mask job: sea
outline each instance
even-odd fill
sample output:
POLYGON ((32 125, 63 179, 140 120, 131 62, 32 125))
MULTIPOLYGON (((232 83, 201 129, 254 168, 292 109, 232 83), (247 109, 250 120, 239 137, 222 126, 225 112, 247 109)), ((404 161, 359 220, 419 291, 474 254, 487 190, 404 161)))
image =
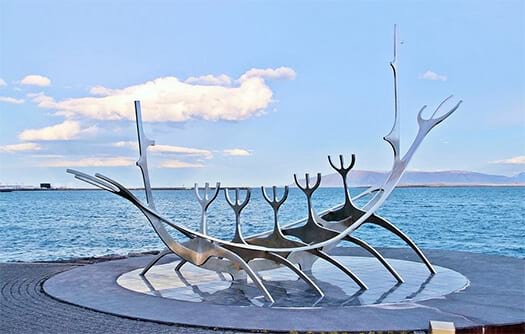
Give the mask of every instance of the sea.
MULTIPOLYGON (((0 193, 0 262, 23 261, 45 261, 107 255, 125 255, 132 253, 163 249, 162 244, 145 218, 136 207, 116 195, 101 190, 52 190, 48 191, 17 191, 0 193)), ((407 234, 422 248, 465 251, 525 258, 525 187, 420 187, 396 189, 378 213, 390 221, 407 234)), ((192 190, 153 190, 157 210, 177 223, 197 230, 199 226, 200 210, 192 190)), ((253 188, 250 202, 241 214, 242 232, 246 236, 271 229, 273 224, 273 212, 261 195, 260 189, 253 188)), ((208 219, 208 234, 224 239, 232 239, 234 231, 234 213, 227 204, 222 191, 209 208, 208 219)), ((279 212, 279 223, 284 225, 305 217, 307 211, 305 198, 299 189, 291 188, 289 197, 279 212)), ((390 233, 376 226, 365 225, 354 233, 375 247, 404 247, 404 243, 390 233)), ((314 194, 313 203, 317 212, 332 207, 343 201, 344 194, 342 188, 320 188, 314 194)), ((133 194, 143 199, 143 190, 135 190, 133 194)), ((174 238, 185 240, 183 236, 172 230, 174 238)), ((355 204, 363 205, 367 199, 362 199, 355 204)), ((353 189, 352 194, 356 194, 364 189, 353 189)), ((343 242, 339 246, 351 246, 343 242)))

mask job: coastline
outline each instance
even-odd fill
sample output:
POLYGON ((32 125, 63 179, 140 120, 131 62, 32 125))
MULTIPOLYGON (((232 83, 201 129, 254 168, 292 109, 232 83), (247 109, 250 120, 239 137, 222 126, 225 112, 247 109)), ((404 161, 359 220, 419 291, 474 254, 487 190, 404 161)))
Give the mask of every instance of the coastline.
MULTIPOLYGON (((482 183, 478 184, 466 184, 445 183, 441 184, 400 184, 395 188, 468 188, 491 187, 489 188, 498 187, 525 187, 525 183, 507 184, 486 184, 482 183)), ((103 189, 82 187, 83 188, 52 188, 48 189, 34 188, 26 188, 0 189, 0 192, 16 192, 39 191, 45 192, 54 191, 103 191, 103 189)), ((191 190, 194 188, 182 187, 153 187, 152 190, 159 191, 180 191, 191 190)), ((371 187, 371 185, 349 185, 353 188, 366 188, 371 187)), ((320 188, 342 188, 342 186, 324 186, 326 187, 321 186, 320 188)), ((248 187, 242 186, 238 189, 245 189, 249 188, 252 189, 259 188, 258 186, 248 187)), ((144 188, 136 187, 130 187, 129 190, 144 190, 144 188)), ((296 188, 296 186, 294 185, 289 188, 296 188)), ((228 187, 232 189, 237 187, 228 187)), ((282 186, 278 188, 284 187, 282 186)))

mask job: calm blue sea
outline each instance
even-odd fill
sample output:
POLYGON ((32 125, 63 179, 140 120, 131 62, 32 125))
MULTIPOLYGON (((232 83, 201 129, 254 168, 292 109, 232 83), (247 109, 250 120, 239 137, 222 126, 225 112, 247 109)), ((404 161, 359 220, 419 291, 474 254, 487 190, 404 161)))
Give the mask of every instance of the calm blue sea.
MULTIPOLYGON (((121 198, 107 192, 106 191, 46 191, 0 193, 0 261, 14 261, 49 260, 134 252, 161 249, 162 245, 141 213, 134 207, 121 198)), ((379 213, 397 225, 422 247, 505 255, 523 258, 525 254, 525 188, 515 187, 454 187, 448 188, 397 188, 379 213)), ((161 190, 154 193, 158 210, 181 224, 197 229, 199 210, 191 191, 175 191, 161 190)), ((244 233, 248 235, 271 228, 272 211, 262 199, 258 189, 253 189, 252 199, 242 215, 244 233)), ((222 238, 231 238, 233 233, 233 211, 226 205, 222 193, 209 209, 209 233, 222 238)), ((292 188, 289 198, 282 208, 281 223, 285 224, 305 216, 306 208, 303 194, 292 188)), ((375 246, 403 246, 402 242, 380 228, 365 226, 355 234, 375 246)), ((314 196, 316 209, 321 210, 342 202, 342 189, 325 188, 317 191, 314 196)), ((134 191, 141 198, 143 191, 134 191)))

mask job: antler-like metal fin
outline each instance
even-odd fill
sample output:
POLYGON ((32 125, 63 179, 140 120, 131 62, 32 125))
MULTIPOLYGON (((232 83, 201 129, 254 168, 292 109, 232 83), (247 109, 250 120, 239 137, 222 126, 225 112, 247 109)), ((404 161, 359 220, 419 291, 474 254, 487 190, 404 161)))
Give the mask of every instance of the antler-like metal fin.
POLYGON ((332 161, 331 156, 328 156, 328 159, 329 163, 334 170, 338 172, 342 179, 345 195, 345 206, 353 205, 352 204, 350 195, 349 190, 347 178, 348 174, 355 164, 355 154, 351 154, 351 162, 349 166, 345 167, 344 164, 344 160, 343 155, 339 155, 340 165, 340 167, 336 167, 334 163, 332 161))
POLYGON ((204 188, 203 196, 201 197, 199 192, 199 188, 197 183, 194 184, 194 193, 199 204, 200 204, 201 208, 200 232, 206 235, 207 233, 207 211, 212 202, 216 199, 218 194, 220 190, 220 182, 217 182, 215 189, 210 198, 209 193, 210 187, 207 181, 204 188))
POLYGON ((285 185, 284 192, 281 199, 279 200, 277 199, 276 186, 272 187, 273 198, 271 200, 269 197, 266 192, 265 188, 261 185, 261 190, 263 197, 268 204, 272 207, 274 214, 274 233, 278 233, 282 236, 279 225, 278 220, 278 212, 279 208, 283 205, 287 198, 289 193, 289 187, 285 185))
POLYGON ((249 201, 251 196, 251 192, 249 188, 246 189, 246 195, 245 199, 241 203, 239 195, 239 188, 235 188, 235 198, 233 202, 229 196, 229 188, 225 188, 224 191, 226 201, 233 210, 235 214, 236 223, 235 228, 235 233, 234 237, 232 241, 234 242, 246 244, 246 242, 242 234, 240 219, 240 215, 242 211, 247 205, 249 201))

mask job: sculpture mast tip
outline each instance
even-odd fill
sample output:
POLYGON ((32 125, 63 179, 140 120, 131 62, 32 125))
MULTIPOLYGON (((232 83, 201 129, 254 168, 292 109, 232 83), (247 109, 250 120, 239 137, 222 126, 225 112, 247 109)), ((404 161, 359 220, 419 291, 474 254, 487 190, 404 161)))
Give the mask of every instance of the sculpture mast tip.
POLYGON ((393 126, 391 130, 383 139, 388 142, 391 146, 393 150, 394 157, 394 161, 399 160, 400 158, 400 117, 399 108, 397 80, 397 46, 398 42, 397 35, 397 26, 398 25, 394 24, 394 38, 393 55, 393 59, 390 63, 391 68, 393 73, 394 85, 394 109, 395 117, 393 126))

